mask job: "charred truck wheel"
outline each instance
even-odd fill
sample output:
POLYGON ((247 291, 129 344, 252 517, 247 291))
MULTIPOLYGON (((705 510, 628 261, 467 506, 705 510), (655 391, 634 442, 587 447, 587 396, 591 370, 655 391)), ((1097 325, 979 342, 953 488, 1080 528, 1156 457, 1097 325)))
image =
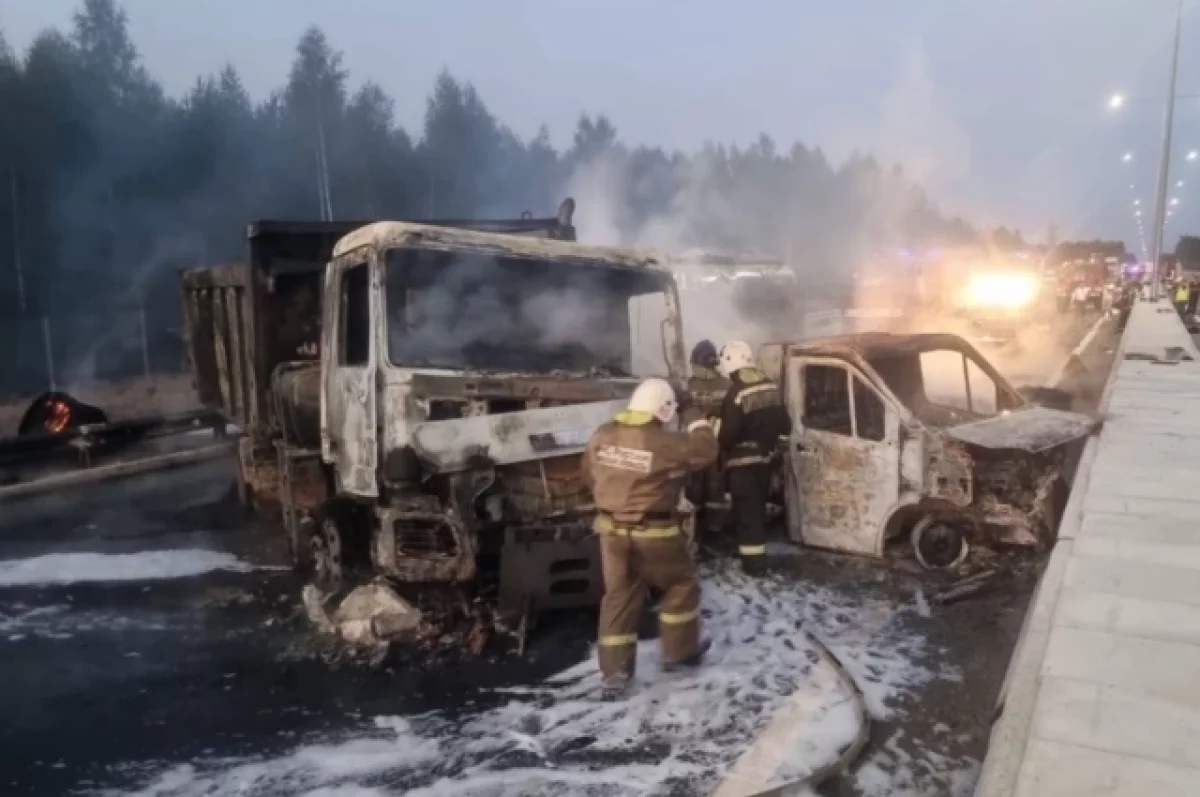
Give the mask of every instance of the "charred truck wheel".
POLYGON ((926 515, 918 520, 911 531, 911 544, 914 555, 919 563, 927 569, 948 569, 956 566, 964 561, 969 551, 969 546, 962 528, 945 518, 935 515, 926 515))
POLYGON ((352 504, 342 501, 328 501, 306 522, 310 565, 313 583, 323 592, 329 594, 353 588, 370 573, 369 531, 363 512, 352 504))

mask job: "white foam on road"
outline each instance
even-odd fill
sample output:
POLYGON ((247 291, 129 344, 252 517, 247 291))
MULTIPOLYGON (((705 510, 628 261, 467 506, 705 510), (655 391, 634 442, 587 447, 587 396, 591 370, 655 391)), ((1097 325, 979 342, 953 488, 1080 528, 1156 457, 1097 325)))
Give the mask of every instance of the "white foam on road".
POLYGON ((162 615, 153 613, 135 614, 89 610, 66 604, 57 604, 31 608, 21 603, 0 608, 0 641, 18 642, 27 639, 60 640, 72 639, 78 634, 98 632, 160 631, 175 630, 174 626, 167 623, 162 615))
POLYGON ((376 718, 373 727, 296 749, 286 755, 248 760, 202 760, 175 767, 160 763, 158 776, 133 793, 139 797, 194 797, 226 793, 250 797, 403 794, 419 797, 488 797, 710 793, 728 768, 799 689, 812 691, 804 697, 819 720, 806 730, 786 759, 790 774, 803 774, 849 741, 855 729, 844 708, 846 696, 838 684, 813 676, 819 657, 805 631, 823 640, 858 678, 876 715, 887 715, 896 699, 933 678, 956 675, 921 663, 939 658, 922 640, 903 628, 897 618, 911 608, 791 583, 750 581, 740 574, 706 572, 704 579, 705 630, 715 643, 704 667, 690 673, 659 673, 656 641, 639 644, 638 676, 630 694, 618 702, 599 701, 599 676, 592 657, 530 689, 504 691, 514 698, 503 705, 457 719, 441 714, 376 718))
POLYGON ((971 757, 951 758, 910 743, 908 750, 901 743, 904 731, 896 731, 883 746, 864 761, 855 771, 855 782, 863 797, 969 797, 973 794, 980 770, 980 763, 971 757))
POLYGON ((80 583, 145 581, 189 577, 217 571, 250 572, 256 568, 227 553, 198 549, 185 549, 141 552, 125 554, 78 553, 52 554, 17 560, 0 560, 0 587, 73 584, 80 583))

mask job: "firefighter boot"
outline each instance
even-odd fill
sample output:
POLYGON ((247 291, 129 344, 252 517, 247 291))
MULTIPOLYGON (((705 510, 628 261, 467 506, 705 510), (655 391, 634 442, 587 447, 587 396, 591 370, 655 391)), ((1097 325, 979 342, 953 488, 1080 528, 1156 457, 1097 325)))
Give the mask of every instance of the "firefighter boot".
POLYGON ((743 572, 748 576, 755 577, 764 576, 767 572, 767 564, 765 555, 743 555, 739 557, 743 572))
POLYGON ((700 666, 703 662, 705 656, 711 647, 711 640, 706 638, 700 641, 696 651, 692 654, 680 660, 671 662, 663 661, 661 667, 662 672, 669 673, 687 669, 693 669, 700 666))
POLYGON ((621 699, 625 694, 629 686, 630 678, 628 674, 624 673, 617 673, 602 678, 601 687, 601 699, 605 701, 615 701, 621 699))
POLYGON ((747 575, 756 576, 764 573, 767 553, 765 533, 766 517, 766 506, 770 482, 770 470, 766 465, 756 464, 729 469, 732 504, 731 513, 738 533, 738 553, 744 571, 747 575))

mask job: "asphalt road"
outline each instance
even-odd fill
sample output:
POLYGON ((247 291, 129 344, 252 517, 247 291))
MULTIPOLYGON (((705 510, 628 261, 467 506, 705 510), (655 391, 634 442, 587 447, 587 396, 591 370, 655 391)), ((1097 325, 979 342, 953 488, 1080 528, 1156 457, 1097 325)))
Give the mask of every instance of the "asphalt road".
MULTIPOLYGON (((525 660, 502 654, 399 655, 374 668, 337 657, 313 635, 298 606, 299 583, 280 564, 284 554, 231 501, 232 463, 215 463, 4 505, 0 526, 0 792, 11 795, 86 793, 167 795, 586 794, 704 794, 732 758, 760 731, 776 702, 803 685, 809 655, 786 631, 799 626, 826 642, 865 688, 875 719, 871 744, 856 769, 824 790, 836 795, 968 794, 984 749, 994 701, 1039 563, 1026 559, 1008 584, 987 596, 950 607, 929 607, 929 576, 776 546, 776 573, 753 584, 717 564, 706 569, 706 623, 718 637, 711 667, 691 680, 667 680, 642 667, 644 687, 623 706, 597 703, 589 651, 595 616, 577 613, 546 618, 525 660)), ((1090 370, 1080 378, 1098 394, 1111 355, 1112 335, 1102 331, 1083 359, 1090 370)), ((1040 350, 1005 362, 1005 370, 1044 379, 1053 369, 1040 350)), ((1063 345, 1079 339, 1084 327, 1061 332, 1063 345)), ((834 740, 838 727, 813 730, 834 740)), ((653 642, 640 655, 652 661, 653 642)))

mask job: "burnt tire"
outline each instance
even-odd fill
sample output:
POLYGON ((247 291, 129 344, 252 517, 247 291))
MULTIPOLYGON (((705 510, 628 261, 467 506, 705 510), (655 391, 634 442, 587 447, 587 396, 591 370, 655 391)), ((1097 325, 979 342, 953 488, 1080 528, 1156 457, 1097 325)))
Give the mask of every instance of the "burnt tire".
POLYGON ((364 580, 370 573, 369 529, 363 512, 356 507, 339 502, 328 502, 302 525, 306 531, 297 542, 297 549, 306 542, 309 555, 307 562, 313 583, 324 592, 339 592, 364 580))
POLYGON ((933 570, 953 568, 964 561, 969 551, 969 545, 962 528, 943 518, 933 515, 926 515, 917 521, 912 530, 910 540, 914 556, 922 567, 933 570))

